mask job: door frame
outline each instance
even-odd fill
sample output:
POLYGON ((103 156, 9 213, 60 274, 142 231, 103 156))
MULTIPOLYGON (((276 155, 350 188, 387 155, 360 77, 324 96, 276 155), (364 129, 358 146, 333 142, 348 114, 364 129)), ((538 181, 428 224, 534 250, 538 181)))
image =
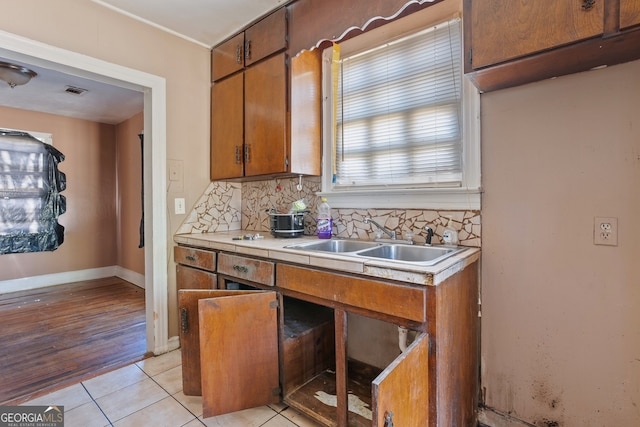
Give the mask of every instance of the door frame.
POLYGON ((144 93, 144 126, 145 140, 143 157, 144 161, 144 185, 145 235, 147 239, 145 246, 145 285, 146 335, 147 351, 156 354, 161 354, 178 347, 178 340, 169 340, 168 333, 167 261, 166 198, 164 191, 166 184, 166 79, 162 77, 101 60, 96 58, 42 43, 0 30, 0 54, 8 58, 30 63, 64 72, 71 72, 82 77, 138 91, 144 93))

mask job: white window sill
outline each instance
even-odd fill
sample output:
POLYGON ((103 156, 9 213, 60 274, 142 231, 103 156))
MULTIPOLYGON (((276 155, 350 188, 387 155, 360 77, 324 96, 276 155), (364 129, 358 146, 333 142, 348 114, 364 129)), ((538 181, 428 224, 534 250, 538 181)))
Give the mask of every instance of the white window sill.
POLYGON ((345 208, 364 209, 371 208, 394 209, 472 210, 480 210, 481 188, 440 188, 438 189, 389 189, 346 192, 318 192, 317 196, 326 197, 332 208, 345 208))

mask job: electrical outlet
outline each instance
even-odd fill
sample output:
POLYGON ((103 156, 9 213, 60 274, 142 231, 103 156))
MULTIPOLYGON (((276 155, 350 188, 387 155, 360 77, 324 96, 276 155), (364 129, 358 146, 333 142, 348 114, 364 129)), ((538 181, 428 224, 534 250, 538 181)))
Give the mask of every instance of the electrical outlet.
POLYGON ((611 217, 594 217, 594 245, 604 245, 617 246, 617 237, 618 229, 617 218, 611 217))
POLYGON ((185 214, 186 212, 185 203, 185 199, 183 198, 176 198, 174 199, 175 209, 175 214, 185 214))

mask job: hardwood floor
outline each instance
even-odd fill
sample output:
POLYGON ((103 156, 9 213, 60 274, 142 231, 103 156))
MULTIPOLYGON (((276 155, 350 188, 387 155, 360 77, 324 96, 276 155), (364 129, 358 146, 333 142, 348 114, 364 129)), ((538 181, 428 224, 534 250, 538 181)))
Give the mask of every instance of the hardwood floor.
POLYGON ((146 351, 144 290, 119 278, 113 277, 0 295, 0 395, 0 404, 16 404, 94 376, 143 359, 146 351))

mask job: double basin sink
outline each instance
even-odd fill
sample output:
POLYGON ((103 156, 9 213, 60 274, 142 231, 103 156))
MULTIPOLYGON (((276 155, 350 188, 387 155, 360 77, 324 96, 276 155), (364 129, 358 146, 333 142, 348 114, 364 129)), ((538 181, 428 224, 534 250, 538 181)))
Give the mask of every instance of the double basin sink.
POLYGON ((400 243, 385 243, 369 241, 342 239, 330 239, 316 242, 296 244, 287 246, 285 248, 330 253, 337 253, 359 257, 371 258, 412 264, 424 266, 430 266, 438 263, 460 252, 466 248, 462 247, 430 246, 413 245, 400 243))

